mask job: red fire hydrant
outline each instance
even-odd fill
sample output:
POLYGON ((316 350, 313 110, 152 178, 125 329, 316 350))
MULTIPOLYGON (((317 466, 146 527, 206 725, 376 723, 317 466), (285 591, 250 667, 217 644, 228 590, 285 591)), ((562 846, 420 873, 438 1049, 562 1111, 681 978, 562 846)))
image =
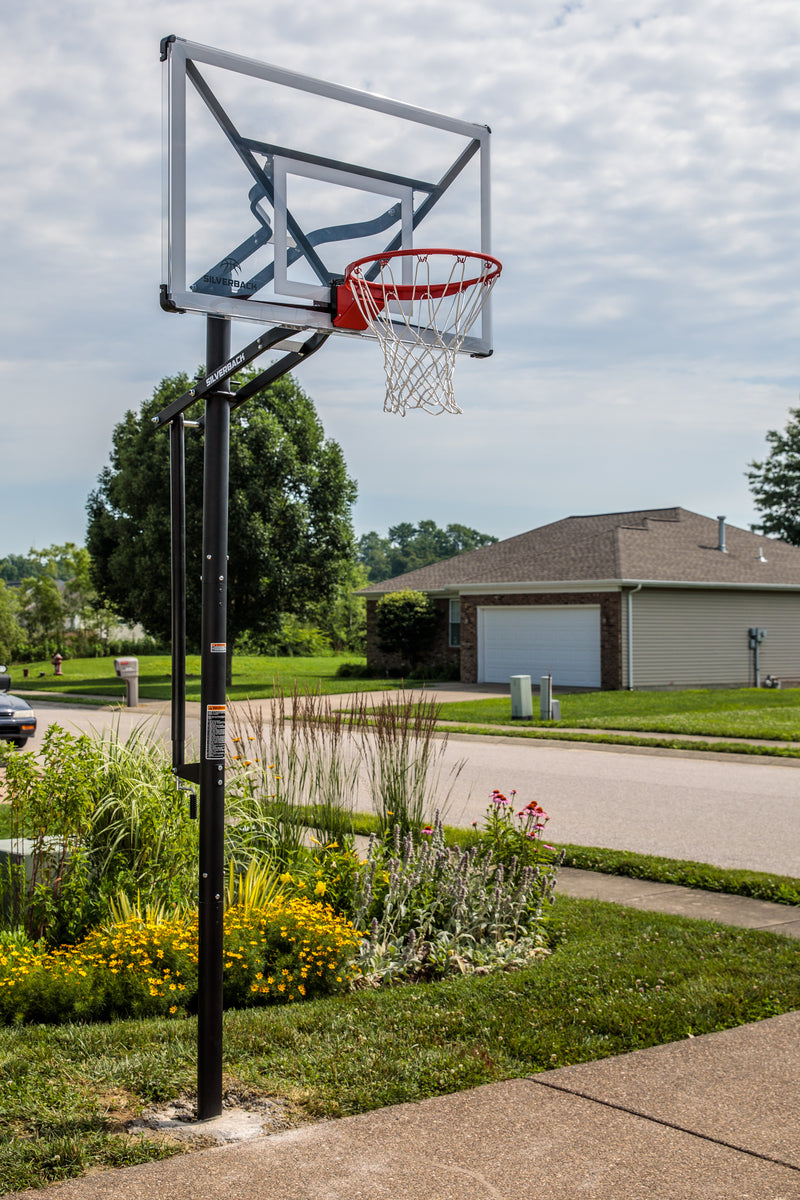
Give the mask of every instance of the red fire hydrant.
POLYGON ((62 656, 57 652, 52 659, 52 664, 54 668, 54 673, 57 677, 62 675, 61 665, 63 660, 62 656))

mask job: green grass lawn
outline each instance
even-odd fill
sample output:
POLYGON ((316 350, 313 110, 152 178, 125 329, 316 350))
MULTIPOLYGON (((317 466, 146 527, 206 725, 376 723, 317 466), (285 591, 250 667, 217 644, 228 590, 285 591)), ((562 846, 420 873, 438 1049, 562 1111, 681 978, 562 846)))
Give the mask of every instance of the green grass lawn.
MULTIPOLYGON (((665 733, 800 741, 800 689, 715 689, 672 692, 597 692, 559 695, 562 718, 560 722, 546 723, 554 728, 563 727, 661 732, 665 733)), ((461 721, 484 725, 504 724, 522 728, 543 725, 538 716, 538 696, 533 696, 534 717, 532 721, 512 720, 510 697, 442 704, 442 718, 449 721, 461 721)))
MULTIPOLYGON (((398 686, 398 680, 337 678, 336 671, 344 664, 365 665, 365 658, 356 654, 345 653, 335 656, 309 658, 301 657, 269 657, 234 655, 232 681, 228 694, 230 699, 262 698, 275 695, 275 680, 283 693, 290 693, 296 685, 300 691, 321 690, 325 693, 368 691, 398 686)), ((21 665, 11 667, 12 691, 64 692, 77 696, 106 696, 111 700, 125 698, 125 684, 115 676, 113 658, 66 659, 62 665, 63 677, 55 677, 50 663, 27 664, 30 676, 24 680, 21 665)), ((142 700, 171 698, 171 667, 169 655, 139 657, 139 695, 142 700)), ((187 700, 200 700, 200 655, 189 655, 186 660, 187 682, 187 700)))
MULTIPOLYGON (((224 1079, 228 1088, 287 1097, 312 1117, 336 1117, 432 1096, 723 1029, 800 1008, 800 943, 780 936, 625 909, 596 902, 558 898, 552 920, 555 949, 551 957, 525 970, 372 991, 303 1004, 226 1013, 224 1079)), ((137 1111, 147 1102, 164 1102, 195 1088, 196 1021, 120 1021, 109 1024, 0 1028, 0 1111, 6 1136, 0 1141, 0 1193, 40 1186, 99 1167, 118 1167, 171 1152, 155 1143, 126 1137, 116 1122, 115 1110, 137 1111)))

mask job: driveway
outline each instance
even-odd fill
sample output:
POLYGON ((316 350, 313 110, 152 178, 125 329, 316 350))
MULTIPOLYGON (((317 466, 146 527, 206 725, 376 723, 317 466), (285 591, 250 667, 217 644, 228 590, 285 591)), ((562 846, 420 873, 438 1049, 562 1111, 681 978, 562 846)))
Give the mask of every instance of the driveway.
MULTIPOLYGON (((727 755, 692 756, 682 752, 492 737, 449 735, 442 785, 447 785, 447 772, 464 760, 445 819, 453 824, 466 825, 483 817, 491 790, 516 791, 520 806, 535 798, 551 816, 547 834, 555 841, 621 849, 800 877, 800 765, 791 760, 757 760, 727 755)), ((170 735, 167 705, 149 705, 146 709, 111 711, 39 704, 39 732, 28 748, 36 748, 48 724, 55 721, 68 729, 105 729, 117 724, 123 733, 144 721, 152 723, 166 740, 170 735)), ((187 738, 199 741, 199 705, 189 705, 187 738)), ((368 797, 362 796, 359 803, 368 808, 368 797)))

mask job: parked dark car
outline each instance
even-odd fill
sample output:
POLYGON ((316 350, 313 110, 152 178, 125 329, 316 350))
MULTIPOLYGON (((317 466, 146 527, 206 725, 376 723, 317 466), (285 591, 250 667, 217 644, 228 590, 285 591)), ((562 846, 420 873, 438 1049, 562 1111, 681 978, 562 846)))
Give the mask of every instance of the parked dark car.
POLYGON ((36 730, 36 717, 27 700, 12 695, 6 690, 10 685, 10 678, 5 672, 5 668, 0 666, 0 739, 13 741, 16 746, 22 748, 36 730))

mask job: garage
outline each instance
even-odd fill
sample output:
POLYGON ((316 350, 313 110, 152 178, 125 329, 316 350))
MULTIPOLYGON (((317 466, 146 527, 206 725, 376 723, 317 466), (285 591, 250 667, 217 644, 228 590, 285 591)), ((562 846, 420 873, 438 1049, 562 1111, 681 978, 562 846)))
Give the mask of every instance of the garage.
POLYGON ((535 685, 543 674, 551 673, 555 686, 601 687, 600 606, 590 605, 518 607, 499 605, 478 608, 478 682, 507 683, 511 675, 529 674, 535 685))

